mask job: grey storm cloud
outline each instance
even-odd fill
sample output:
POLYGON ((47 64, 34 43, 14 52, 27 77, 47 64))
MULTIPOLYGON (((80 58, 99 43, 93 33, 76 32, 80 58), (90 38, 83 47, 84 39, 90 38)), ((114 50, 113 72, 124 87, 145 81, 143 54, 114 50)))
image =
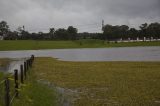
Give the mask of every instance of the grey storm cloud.
POLYGON ((7 21, 10 26, 11 29, 14 30, 19 26, 25 25, 26 29, 26 30, 33 31, 48 31, 50 27, 54 27, 57 28, 62 27, 66 28, 67 26, 72 25, 78 28, 80 32, 88 31, 91 32, 100 32, 101 30, 101 20, 104 19, 105 23, 106 24, 119 25, 123 24, 128 25, 131 27, 137 27, 141 24, 147 22, 147 23, 154 22, 159 22, 160 20, 160 0, 0 0, 0 21, 3 20, 7 21))

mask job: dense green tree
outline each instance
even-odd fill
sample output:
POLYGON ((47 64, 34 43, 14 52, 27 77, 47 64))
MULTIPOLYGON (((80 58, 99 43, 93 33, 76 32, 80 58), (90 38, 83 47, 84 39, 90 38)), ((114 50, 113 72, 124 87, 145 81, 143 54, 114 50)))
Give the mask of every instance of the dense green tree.
POLYGON ((119 38, 126 38, 128 35, 129 27, 126 25, 122 25, 120 26, 119 27, 119 38))
POLYGON ((140 30, 140 34, 142 37, 146 37, 147 33, 148 24, 146 23, 144 24, 143 24, 138 28, 142 29, 140 30))
POLYGON ((106 25, 103 27, 103 31, 104 37, 102 38, 107 39, 108 39, 108 40, 112 38, 113 34, 113 29, 112 25, 106 25))
POLYGON ((63 28, 59 28, 59 29, 55 31, 55 39, 62 40, 68 40, 68 35, 67 30, 63 28))
POLYGON ((77 35, 77 32, 78 30, 72 26, 70 26, 66 29, 62 28, 57 29, 54 33, 55 35, 55 39, 62 40, 75 40, 77 35))
POLYGON ((152 23, 148 26, 147 31, 147 35, 151 37, 158 38, 160 38, 160 23, 152 23))
POLYGON ((67 30, 68 34, 69 39, 68 37, 68 39, 73 40, 75 40, 77 35, 78 30, 72 26, 69 26, 67 30))
POLYGON ((7 35, 10 30, 9 31, 9 26, 8 26, 6 21, 1 21, 0 24, 0 36, 5 36, 3 37, 7 36, 7 35))
POLYGON ((117 26, 107 25, 106 26, 105 25, 103 29, 104 39, 113 40, 118 40, 118 39, 126 37, 126 36, 128 33, 129 27, 125 25, 118 26, 117 24, 117 26))
POLYGON ((132 39, 136 39, 138 38, 143 39, 144 37, 149 38, 160 38, 160 24, 158 23, 153 23, 149 24, 145 23, 146 24, 141 24, 143 25, 139 26, 140 30, 134 29, 136 28, 130 28, 129 30, 129 27, 125 25, 118 26, 106 25, 104 26, 103 31, 103 39, 114 40, 120 39, 121 38, 126 39, 130 38, 132 39))
POLYGON ((82 33, 78 33, 78 30, 72 26, 70 26, 66 29, 62 28, 60 28, 56 30, 54 28, 50 28, 49 32, 47 33, 40 32, 38 33, 29 33, 28 31, 24 30, 24 27, 18 27, 17 31, 13 31, 13 32, 9 30, 9 25, 7 25, 7 22, 3 21, 1 21, 0 24, 0 36, 3 36, 5 40, 6 39, 11 40, 21 39, 28 40, 26 39, 43 40, 66 40, 85 39, 96 39, 111 40, 115 40, 126 39, 130 38, 132 39, 136 39, 138 38, 143 39, 144 37, 149 38, 154 38, 159 39, 160 37, 160 23, 153 23, 149 24, 145 23, 138 27, 141 28, 138 30, 134 28, 130 28, 126 25, 115 25, 117 26, 109 25, 105 25, 103 28, 103 33, 87 33, 89 32, 82 33))
POLYGON ((4 37, 5 40, 17 40, 18 38, 18 34, 15 30, 14 32, 9 31, 7 35, 7 36, 4 37))
POLYGON ((134 28, 130 28, 128 32, 128 36, 127 34, 126 39, 128 37, 133 39, 139 37, 140 37, 138 32, 139 31, 134 28))

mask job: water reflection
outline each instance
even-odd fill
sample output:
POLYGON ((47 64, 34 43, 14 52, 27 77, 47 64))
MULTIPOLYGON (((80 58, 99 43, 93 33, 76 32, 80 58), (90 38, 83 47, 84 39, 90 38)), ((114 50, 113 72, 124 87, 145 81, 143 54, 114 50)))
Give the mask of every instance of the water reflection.
POLYGON ((9 73, 13 73, 15 69, 19 70, 17 71, 20 72, 19 69, 20 71, 20 65, 24 65, 24 61, 25 62, 27 58, 18 58, 20 59, 16 58, 18 59, 12 59, 10 63, 6 66, 2 67, 0 67, 0 71, 6 73, 6 72, 9 73))

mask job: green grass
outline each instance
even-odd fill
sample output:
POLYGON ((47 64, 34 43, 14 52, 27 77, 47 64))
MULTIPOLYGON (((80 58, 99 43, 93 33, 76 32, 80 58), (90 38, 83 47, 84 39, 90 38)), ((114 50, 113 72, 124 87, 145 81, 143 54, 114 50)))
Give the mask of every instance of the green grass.
POLYGON ((75 98, 74 106, 100 106, 104 105, 111 106, 160 106, 160 62, 71 62, 59 61, 55 59, 51 58, 36 58, 35 62, 35 66, 33 69, 37 78, 39 79, 43 79, 52 83, 57 86, 67 89, 75 90, 78 95, 77 99, 75 98))
POLYGON ((114 47, 124 47, 141 46, 160 46, 160 42, 137 42, 121 43, 109 43, 109 44, 106 42, 102 40, 85 40, 69 41, 42 41, 26 40, 16 40, 14 41, 0 41, 0 49, 1 51, 8 50, 30 50, 47 49, 57 49, 74 48, 97 48, 114 47))
MULTIPOLYGON (((35 72, 30 72, 28 75, 28 77, 24 85, 22 86, 20 90, 19 97, 15 99, 14 100, 12 106, 57 106, 58 104, 57 99, 57 95, 54 89, 47 86, 38 82, 37 81, 37 80, 33 74, 35 72)), ((32 71, 31 69, 30 71, 32 71)))
MULTIPOLYGON (((57 98, 57 93, 56 93, 54 88, 50 88, 50 87, 43 84, 39 82, 38 83, 33 70, 29 70, 29 73, 27 75, 27 79, 23 85, 21 83, 21 86, 19 92, 19 97, 14 99, 12 105, 13 106, 56 106, 58 105, 57 98)), ((3 80, 4 80, 5 77, 9 76, 11 77, 9 78, 13 80, 10 80, 10 93, 12 99, 12 97, 15 89, 14 88, 14 84, 13 75, 9 75, 5 73, 0 72, 0 106, 4 106, 4 99, 5 95, 4 90, 5 89, 3 80)), ((8 59, 0 59, 0 63, 2 63, 4 64, 8 59)), ((20 85, 20 82, 19 83, 20 85)))
POLYGON ((3 80, 4 76, 4 75, 1 71, 0 73, 0 82, 3 80))

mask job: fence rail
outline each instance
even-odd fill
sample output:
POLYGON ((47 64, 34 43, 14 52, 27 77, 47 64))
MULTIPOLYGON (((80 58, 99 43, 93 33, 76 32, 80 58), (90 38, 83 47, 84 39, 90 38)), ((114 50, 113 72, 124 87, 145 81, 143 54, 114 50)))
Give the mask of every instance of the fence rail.
POLYGON ((0 105, 5 106, 10 106, 15 98, 19 96, 19 89, 22 83, 23 85, 24 83, 24 82, 27 78, 27 72, 29 69, 30 67, 31 69, 34 59, 34 55, 30 55, 32 56, 24 62, 24 63, 20 65, 20 70, 15 69, 14 72, 15 73, 11 76, 8 76, 1 81, 0 82, 0 105), (12 82, 13 79, 13 84, 12 82), (19 82, 20 80, 20 84, 19 82))

